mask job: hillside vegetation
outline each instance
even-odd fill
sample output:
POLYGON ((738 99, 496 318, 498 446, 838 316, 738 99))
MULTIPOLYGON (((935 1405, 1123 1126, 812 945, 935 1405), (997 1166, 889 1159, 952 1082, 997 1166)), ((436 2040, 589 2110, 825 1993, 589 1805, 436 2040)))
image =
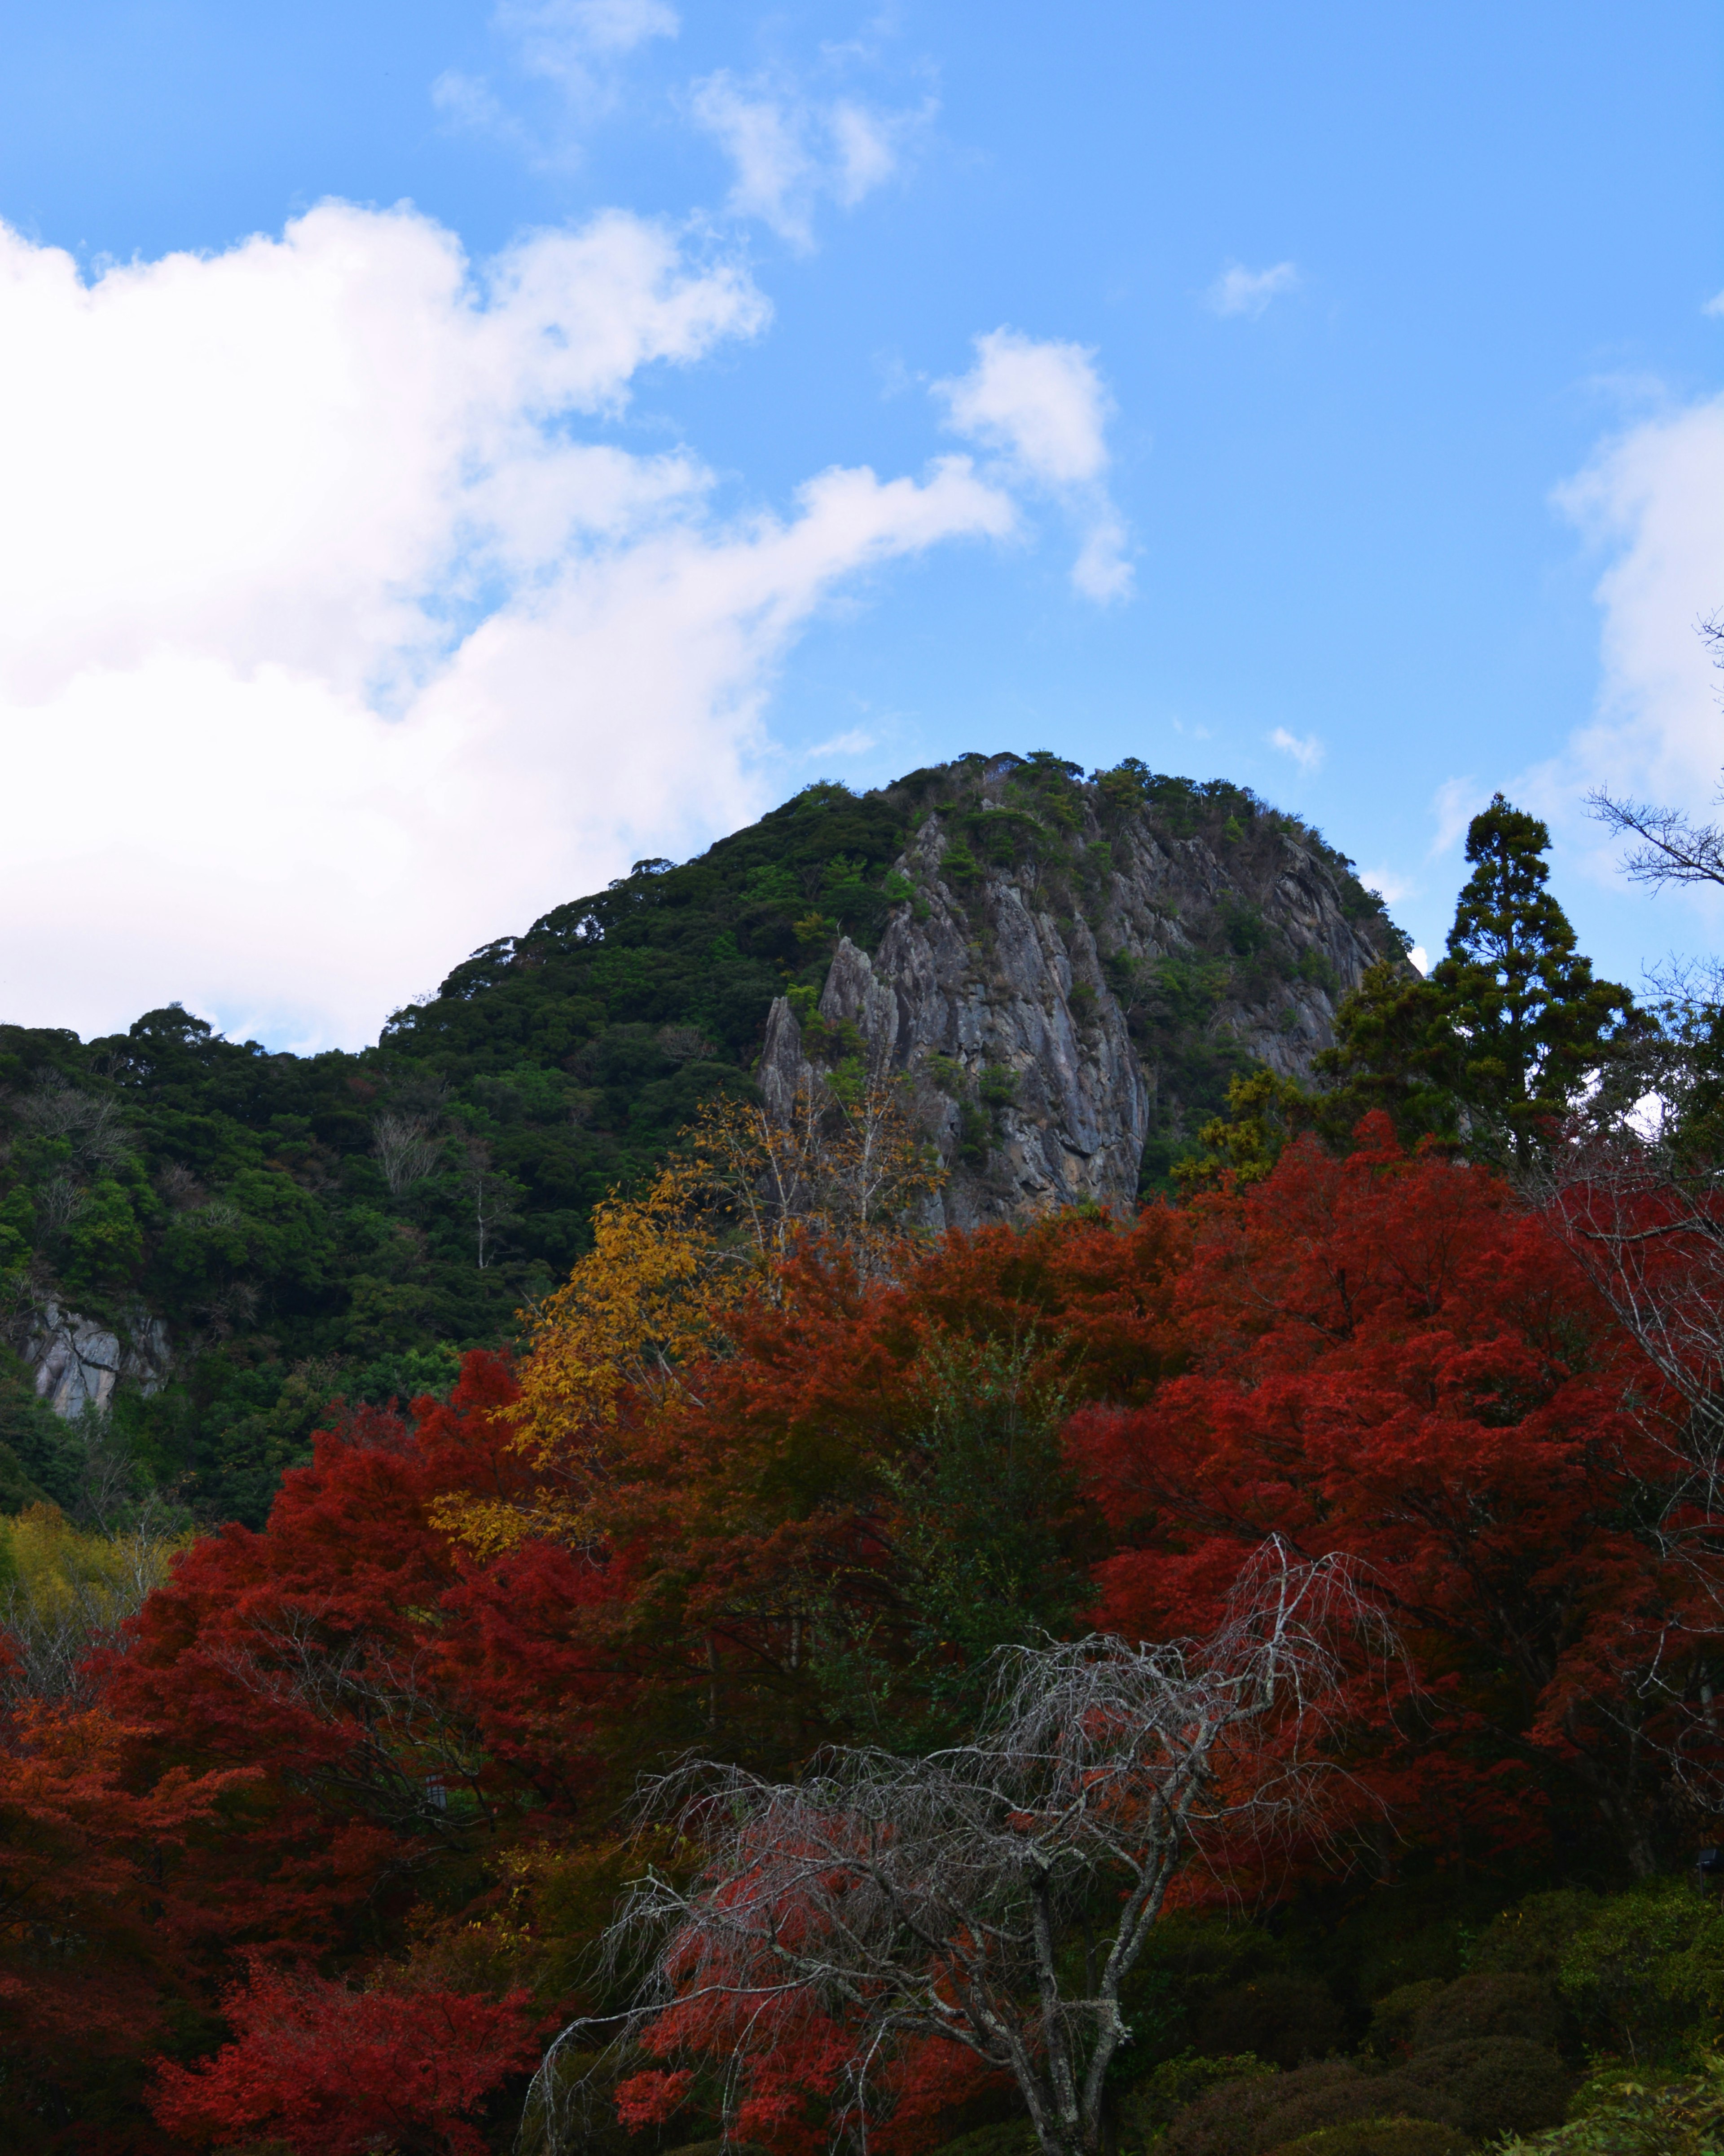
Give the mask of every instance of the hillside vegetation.
POLYGON ((301 1057, 223 1039, 177 1005, 144 1014, 124 1034, 84 1043, 69 1033, 0 1025, 0 1272, 13 1359, 0 1379, 0 1503, 73 1502, 90 1478, 89 1439, 38 1410, 22 1354, 50 1303, 127 1332, 165 1319, 172 1361, 167 1383, 146 1399, 136 1378, 121 1382, 104 1442, 204 1518, 261 1522, 284 1466, 309 1456, 309 1437, 332 1398, 372 1403, 447 1391, 463 1349, 500 1344, 589 1244, 591 1209, 609 1189, 635 1188, 709 1096, 747 1094, 772 998, 817 997, 839 936, 871 950, 894 910, 916 902, 895 865, 920 822, 938 810, 953 835, 946 861, 955 882, 967 862, 1031 861, 1057 908, 1095 911, 1108 850, 1103 831, 1138 819, 1171 844, 1203 837, 1234 867, 1238 893, 1187 921, 1189 949, 1126 983, 1135 1044, 1162 1077, 1161 1120, 1145 1152, 1151 1178, 1165 1176, 1250 1060, 1214 1017, 1230 999, 1260 999, 1309 969, 1247 895, 1271 870, 1277 833, 1292 830, 1332 865, 1353 914, 1395 949, 1394 932, 1342 855, 1237 786, 1158 776, 1132 762, 1084 782, 1080 767, 1049 757, 960 759, 864 795, 820 783, 685 865, 648 860, 604 891, 572 901, 456 966, 434 997, 395 1014, 372 1049, 301 1057))

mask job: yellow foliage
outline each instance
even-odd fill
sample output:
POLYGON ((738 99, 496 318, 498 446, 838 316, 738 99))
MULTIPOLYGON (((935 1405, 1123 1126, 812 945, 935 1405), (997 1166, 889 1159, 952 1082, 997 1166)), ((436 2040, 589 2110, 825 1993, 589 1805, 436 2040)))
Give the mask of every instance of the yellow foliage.
POLYGON ((842 1245, 865 1277, 890 1271, 911 1214, 943 1178, 943 1170, 910 1128, 897 1090, 843 1073, 798 1100, 788 1127, 775 1124, 761 1106, 726 1098, 709 1102, 643 1195, 628 1199, 613 1194, 593 1212, 594 1248, 577 1263, 567 1281, 533 1314, 521 1379, 518 1445, 546 1479, 526 1504, 453 1494, 439 1502, 434 1523, 487 1554, 536 1534, 580 1535, 590 1529, 590 1498, 602 1486, 622 1401, 664 1410, 681 1398, 689 1367, 725 1346, 726 1320, 751 1291, 772 1291, 772 1265, 808 1236, 842 1245))
POLYGON ((0 1517, 0 1623, 22 1651, 28 1689, 47 1696, 76 1689, 75 1667, 85 1654, 113 1634, 169 1576, 174 1555, 194 1540, 192 1531, 167 1532, 147 1513, 131 1529, 112 1536, 79 1530, 54 1504, 37 1503, 14 1517, 0 1517))

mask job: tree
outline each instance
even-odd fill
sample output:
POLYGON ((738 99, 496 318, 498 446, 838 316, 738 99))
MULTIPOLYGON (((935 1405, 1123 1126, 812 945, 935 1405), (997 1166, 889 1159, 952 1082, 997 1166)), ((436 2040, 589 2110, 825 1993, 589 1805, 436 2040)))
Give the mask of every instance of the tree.
MULTIPOLYGON (((1599 788, 1588 797, 1590 808, 1614 837, 1639 840, 1639 850, 1629 855, 1624 865, 1631 880, 1656 887, 1675 884, 1724 884, 1724 827, 1695 824, 1685 813, 1617 798, 1599 788)), ((1711 651, 1713 665, 1724 671, 1724 614, 1699 624, 1699 633, 1711 651)), ((1714 799, 1724 802, 1724 788, 1714 799)))
POLYGON ((1500 793, 1469 827, 1465 856, 1475 870, 1460 898, 1444 957, 1429 976, 1447 1036, 1438 1073, 1475 1120, 1506 1134, 1517 1163, 1529 1161, 1542 1130, 1567 1113, 1615 1040, 1634 1031, 1638 1019, 1630 992, 1614 983, 1595 980, 1562 907, 1547 890, 1548 830, 1540 820, 1512 807, 1500 793))
POLYGON ((1067 1444, 1119 1543, 1098 1568, 1102 1622, 1151 1637, 1213 1609, 1243 1552, 1277 1531, 1303 1558, 1339 1554, 1367 1568, 1419 1676, 1359 1765, 1410 1835, 1455 1851, 1537 1835, 1547 1805, 1606 1835, 1637 1871, 1656 1868, 1671 1683, 1692 1680, 1710 1645, 1675 1623, 1696 1599, 1655 1528, 1678 1476, 1670 1447, 1631 1404, 1670 1396, 1658 1371, 1585 1277, 1556 1231, 1484 1168, 1400 1149, 1381 1116, 1367 1121, 1352 1154, 1336 1159, 1306 1137, 1287 1147, 1270 1176, 1245 1189, 1198 1201, 1193 1263, 1179 1284, 1179 1316, 1193 1365, 1131 1411, 1097 1404, 1073 1417, 1067 1444))
POLYGON ((472 2124, 473 2113, 505 2079, 531 2066, 536 2055, 522 1993, 494 2001, 444 1990, 354 1989, 310 1974, 285 1973, 254 1958, 247 1979, 224 1993, 222 2010, 237 2040, 189 2070, 167 2061, 159 2068, 150 2104, 162 2127, 196 2145, 282 2143, 297 2156, 358 2156, 386 2147, 403 2156, 485 2156, 488 2141, 472 2124))
MULTIPOLYGON (((1319 1822, 1321 1766, 1316 1746, 1338 1697, 1336 1638, 1363 1614, 1345 1564, 1296 1563, 1274 1542, 1244 1565, 1224 1620, 1209 1638, 1140 1646, 1110 1635, 1003 1652, 996 1708, 971 1743, 922 1758, 870 1750, 839 1751, 796 1783, 770 1783, 735 1767, 706 1762, 655 1785, 700 1856, 691 1881, 652 1872, 635 1889, 613 1939, 623 1949, 644 1933, 658 1943, 639 2037, 650 2059, 728 2057, 741 2087, 734 2129, 748 2139, 772 2131, 760 2086, 784 2047, 806 2053, 808 2030, 819 2031, 818 2092, 832 2097, 831 2138, 867 2119, 905 2046, 937 2043, 1015 2082, 1046 2156, 1094 2156, 1103 2147, 1108 2067, 1130 2035, 1121 1999, 1176 1876, 1193 1862, 1225 1871, 1319 1822)), ((677 2108, 689 2082, 659 2064, 618 2092, 623 2112, 640 2121, 677 2108)), ((568 2107, 553 2053, 537 2079, 541 2118, 555 2147, 568 2107)), ((559 2043, 588 2041, 578 2023, 559 2043)))

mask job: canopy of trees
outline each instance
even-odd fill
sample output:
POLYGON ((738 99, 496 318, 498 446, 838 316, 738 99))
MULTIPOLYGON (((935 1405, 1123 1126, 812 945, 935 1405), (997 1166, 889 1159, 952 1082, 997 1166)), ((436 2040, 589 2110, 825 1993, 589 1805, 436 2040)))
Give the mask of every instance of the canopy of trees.
MULTIPOLYGON (((1593 983, 1543 889, 1539 829, 1501 803, 1485 814, 1449 973, 1367 983, 1323 1093, 1242 1092, 1188 1191, 1122 1219, 1080 1209, 965 1235, 914 1226, 931 1167, 890 1093, 834 1090, 774 1131, 736 1089, 694 1101, 682 1143, 596 1206, 589 1240, 505 1347, 432 1340, 434 1383, 295 1396, 312 1436, 256 1514, 203 1532, 167 1488, 103 1482, 119 1440, 55 1430, 12 1395, 15 1504, 0 1526, 0 2101, 10 2147, 99 2156, 536 2153, 658 2156, 731 2143, 784 2156, 877 2142, 885 2155, 1459 2156, 1506 2136, 1702 2151, 1716 2136, 1724 1919, 1713 1882, 1724 1823, 1724 1427, 1720 1208, 1706 1045, 1593 983), (1664 1123, 1625 1116, 1653 1055, 1670 1075, 1664 1123)), ((229 1142, 175 1070, 264 1071, 269 1061, 172 1022, 95 1084, 48 1082, 31 1126, 81 1193, 136 1173, 94 1109, 136 1082, 189 1144, 229 1142)), ((307 1324, 329 1204, 265 1158, 256 1212, 305 1256, 307 1324)), ((382 1178, 454 1133, 366 1122, 347 1158, 382 1178)), ((170 1264, 177 1228, 148 1225, 141 1263, 170 1264)))

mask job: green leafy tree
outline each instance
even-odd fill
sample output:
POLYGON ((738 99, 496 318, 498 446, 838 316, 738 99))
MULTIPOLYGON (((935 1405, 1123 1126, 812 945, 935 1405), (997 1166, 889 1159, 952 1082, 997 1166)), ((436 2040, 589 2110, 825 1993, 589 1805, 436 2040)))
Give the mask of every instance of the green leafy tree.
POLYGON ((1636 1034, 1641 1022, 1630 992, 1615 983, 1595 979, 1563 910, 1547 888, 1548 828, 1498 793, 1469 827, 1465 855, 1474 871, 1461 893, 1445 956, 1429 980, 1443 1038, 1431 1060, 1433 1073, 1467 1111, 1472 1140, 1503 1138, 1522 1163, 1536 1150, 1541 1129, 1571 1108, 1614 1045, 1636 1034))

